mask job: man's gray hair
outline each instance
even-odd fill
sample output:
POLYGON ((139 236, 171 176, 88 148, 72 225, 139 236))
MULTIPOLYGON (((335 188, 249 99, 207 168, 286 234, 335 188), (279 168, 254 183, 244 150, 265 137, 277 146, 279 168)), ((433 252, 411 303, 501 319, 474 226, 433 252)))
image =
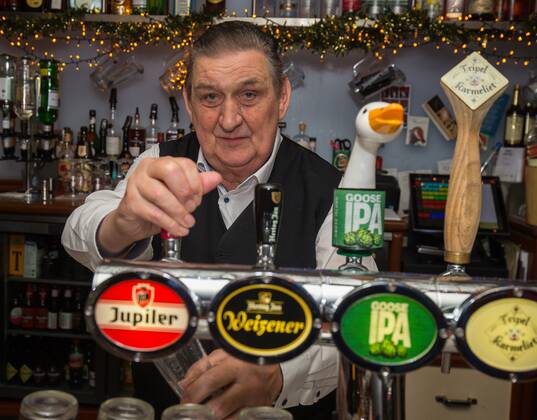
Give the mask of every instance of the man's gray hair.
POLYGON ((255 50, 264 54, 270 66, 275 90, 279 94, 281 90, 283 75, 283 65, 276 40, 271 36, 261 30, 258 26, 248 22, 236 21, 228 21, 210 27, 194 42, 187 60, 187 71, 186 86, 189 96, 192 92, 192 73, 195 61, 199 56, 214 57, 227 52, 236 52, 250 50, 255 50))

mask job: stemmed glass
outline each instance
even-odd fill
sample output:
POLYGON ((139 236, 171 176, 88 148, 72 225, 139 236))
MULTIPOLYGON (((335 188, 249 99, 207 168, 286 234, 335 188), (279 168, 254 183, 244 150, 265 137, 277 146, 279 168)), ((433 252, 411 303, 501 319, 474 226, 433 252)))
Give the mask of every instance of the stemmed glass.
POLYGON ((30 200, 32 196, 30 165, 32 158, 31 126, 30 121, 35 114, 36 107, 35 100, 35 81, 33 76, 34 70, 31 57, 21 57, 16 67, 16 74, 15 103, 14 110, 21 122, 21 144, 26 146, 26 169, 25 198, 30 200))

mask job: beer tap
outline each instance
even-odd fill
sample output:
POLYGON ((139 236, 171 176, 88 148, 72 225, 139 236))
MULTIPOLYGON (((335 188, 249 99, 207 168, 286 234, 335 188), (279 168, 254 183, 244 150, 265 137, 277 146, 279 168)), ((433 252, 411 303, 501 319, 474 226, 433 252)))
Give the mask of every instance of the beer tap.
POLYGON ((282 213, 283 201, 283 196, 281 187, 277 184, 273 184, 265 183, 256 185, 255 194, 254 208, 256 223, 257 251, 257 259, 256 268, 260 268, 267 271, 275 270, 275 258, 277 241, 282 213))

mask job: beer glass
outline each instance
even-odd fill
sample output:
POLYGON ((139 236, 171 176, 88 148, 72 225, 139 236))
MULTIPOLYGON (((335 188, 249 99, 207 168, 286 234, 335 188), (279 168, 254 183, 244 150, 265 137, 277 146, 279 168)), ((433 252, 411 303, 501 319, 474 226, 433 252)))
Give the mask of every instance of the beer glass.
POLYGON ((284 410, 271 407, 252 407, 241 410, 239 416, 239 420, 292 420, 293 416, 288 412, 284 410))
POLYGON ((101 61, 90 75, 91 79, 98 89, 105 91, 114 87, 117 87, 132 79, 142 75, 144 72, 144 67, 135 61, 134 56, 120 56, 111 58, 107 56, 101 61))
POLYGON ((97 420, 154 420, 154 408, 148 403, 139 399, 128 397, 118 397, 109 399, 102 403, 99 409, 97 420))
POLYGON ((78 410, 78 403, 75 397, 70 394, 64 392, 52 390, 45 390, 31 393, 25 396, 21 402, 19 420, 73 420, 77 418, 78 410))
POLYGON ((201 405, 197 404, 180 404, 168 407, 162 414, 162 420, 216 420, 216 417, 212 409, 206 406, 201 405))

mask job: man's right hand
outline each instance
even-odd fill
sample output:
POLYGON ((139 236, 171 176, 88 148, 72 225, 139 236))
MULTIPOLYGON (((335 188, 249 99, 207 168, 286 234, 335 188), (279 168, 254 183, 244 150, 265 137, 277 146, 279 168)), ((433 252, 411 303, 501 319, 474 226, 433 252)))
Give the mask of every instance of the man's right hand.
POLYGON ((153 158, 148 157, 140 161, 138 165, 127 180, 126 192, 117 209, 104 218, 97 235, 98 245, 109 253, 114 254, 120 253, 133 243, 151 236, 164 229, 173 235, 183 237, 189 235, 189 229, 196 223, 192 213, 200 205, 203 195, 215 188, 222 180, 221 175, 215 172, 200 173, 195 163, 187 158, 175 158, 171 157, 153 158))

